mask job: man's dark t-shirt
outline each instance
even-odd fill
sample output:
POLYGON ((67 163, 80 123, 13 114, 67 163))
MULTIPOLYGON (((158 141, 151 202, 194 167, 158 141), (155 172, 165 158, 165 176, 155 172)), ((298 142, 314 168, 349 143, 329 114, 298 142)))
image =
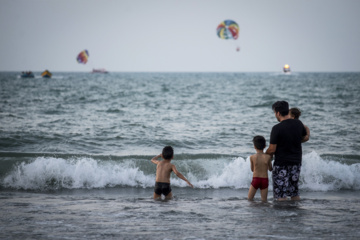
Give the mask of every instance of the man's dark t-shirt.
POLYGON ((288 119, 282 121, 278 124, 273 127, 271 133, 270 140, 270 144, 276 144, 275 158, 274 165, 281 166, 301 164, 302 156, 302 149, 301 145, 302 139, 306 134, 306 130, 304 126, 300 120, 292 119, 288 119))

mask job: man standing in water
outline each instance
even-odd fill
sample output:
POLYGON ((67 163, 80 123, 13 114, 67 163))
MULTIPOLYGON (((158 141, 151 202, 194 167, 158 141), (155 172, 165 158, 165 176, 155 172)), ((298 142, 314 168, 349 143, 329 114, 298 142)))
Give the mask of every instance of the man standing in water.
POLYGON ((289 104, 285 101, 277 101, 272 106, 276 119, 280 122, 273 127, 271 132, 269 149, 265 152, 271 156, 275 155, 275 159, 272 173, 273 181, 274 200, 286 200, 288 196, 293 200, 300 200, 298 188, 298 183, 300 174, 302 158, 302 148, 301 143, 304 142, 304 136, 306 136, 306 129, 300 120, 290 118, 289 113, 289 104))

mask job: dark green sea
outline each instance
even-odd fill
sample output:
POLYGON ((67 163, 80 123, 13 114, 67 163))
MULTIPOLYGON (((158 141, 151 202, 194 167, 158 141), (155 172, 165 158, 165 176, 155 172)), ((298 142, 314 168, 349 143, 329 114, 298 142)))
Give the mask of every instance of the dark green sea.
POLYGON ((101 74, 58 72, 50 79, 43 79, 38 72, 33 79, 22 79, 17 72, 0 72, 0 211, 0 239, 250 239, 357 239, 360 234, 357 224, 360 220, 360 106, 360 73, 115 73, 101 74), (299 107, 303 113, 299 119, 311 129, 311 139, 302 145, 303 157, 300 185, 301 202, 273 202, 271 180, 268 203, 262 203, 258 192, 253 203, 246 200, 252 176, 248 157, 254 153, 252 138, 256 135, 263 135, 269 142, 271 127, 278 123, 270 107, 277 100, 287 100, 291 107, 299 107), (175 151, 174 164, 194 185, 194 190, 174 175, 171 180, 175 198, 170 201, 153 201, 152 197, 156 166, 149 161, 167 145, 172 145, 175 151))

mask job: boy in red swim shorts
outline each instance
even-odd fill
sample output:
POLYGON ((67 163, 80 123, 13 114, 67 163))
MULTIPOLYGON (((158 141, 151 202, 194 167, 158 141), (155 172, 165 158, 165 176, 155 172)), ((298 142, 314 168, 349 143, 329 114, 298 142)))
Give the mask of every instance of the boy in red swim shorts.
POLYGON ((253 200, 254 197, 258 188, 260 188, 261 196, 261 201, 267 201, 268 187, 269 182, 268 179, 268 170, 272 172, 271 156, 263 152, 266 145, 266 139, 262 136, 255 136, 253 139, 254 147, 256 151, 256 154, 250 156, 251 170, 253 173, 253 178, 249 189, 248 196, 248 200, 253 200))

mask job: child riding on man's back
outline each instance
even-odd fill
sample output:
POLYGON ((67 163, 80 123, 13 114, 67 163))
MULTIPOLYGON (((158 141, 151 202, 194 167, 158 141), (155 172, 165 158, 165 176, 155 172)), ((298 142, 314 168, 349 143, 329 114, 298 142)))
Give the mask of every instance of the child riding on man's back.
MULTIPOLYGON (((300 115, 301 117, 301 113, 300 109, 296 108, 292 108, 290 109, 289 110, 289 114, 290 118, 295 119, 299 119, 300 115)), ((306 130, 306 135, 303 137, 302 142, 305 142, 309 140, 310 136, 310 132, 309 128, 305 125, 304 126, 306 130)))

